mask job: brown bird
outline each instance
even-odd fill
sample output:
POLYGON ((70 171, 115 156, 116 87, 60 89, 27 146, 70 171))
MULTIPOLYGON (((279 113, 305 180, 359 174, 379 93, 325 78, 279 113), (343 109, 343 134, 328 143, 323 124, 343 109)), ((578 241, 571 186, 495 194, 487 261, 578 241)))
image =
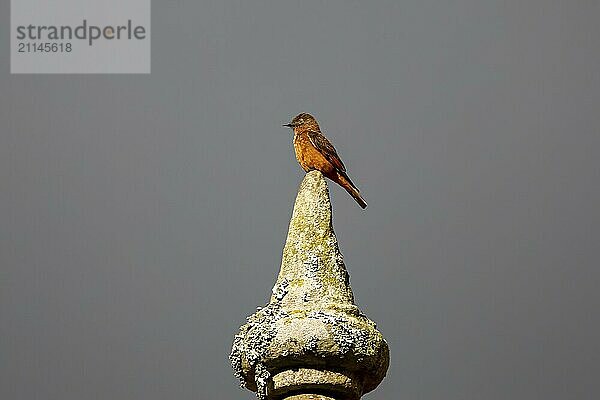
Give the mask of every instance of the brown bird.
POLYGON ((301 113, 292 119, 290 123, 283 125, 292 128, 294 132, 294 137, 293 142, 297 160, 306 173, 312 170, 317 170, 321 172, 327 177, 341 186, 350 194, 363 209, 367 207, 367 204, 361 196, 359 191, 347 174, 346 169, 344 165, 330 141, 321 133, 320 128, 314 117, 306 113, 301 113))

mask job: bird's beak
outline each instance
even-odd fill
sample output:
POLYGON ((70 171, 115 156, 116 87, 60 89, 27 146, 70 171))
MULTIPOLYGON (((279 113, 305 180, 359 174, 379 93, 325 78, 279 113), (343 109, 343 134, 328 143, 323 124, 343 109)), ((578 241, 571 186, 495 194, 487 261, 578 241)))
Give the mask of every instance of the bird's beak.
POLYGON ((291 128, 295 127, 290 123, 282 125, 283 127, 287 127, 291 128))

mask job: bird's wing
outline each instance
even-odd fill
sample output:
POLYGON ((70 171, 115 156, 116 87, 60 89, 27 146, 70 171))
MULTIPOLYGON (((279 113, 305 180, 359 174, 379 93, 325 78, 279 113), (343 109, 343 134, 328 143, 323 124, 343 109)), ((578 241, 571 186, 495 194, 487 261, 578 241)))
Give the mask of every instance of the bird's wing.
POLYGON ((308 131, 308 136, 310 140, 312 145, 325 157, 336 169, 342 172, 346 172, 346 168, 341 160, 331 142, 320 133, 313 131, 308 131))

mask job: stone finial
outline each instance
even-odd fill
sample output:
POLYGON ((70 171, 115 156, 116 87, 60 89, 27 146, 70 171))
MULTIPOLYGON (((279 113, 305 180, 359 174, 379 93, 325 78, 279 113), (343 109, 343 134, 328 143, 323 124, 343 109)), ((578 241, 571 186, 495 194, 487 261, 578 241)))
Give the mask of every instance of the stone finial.
POLYGON ((281 269, 269 303, 250 316, 235 337, 230 359, 236 375, 245 387, 256 392, 259 399, 314 399, 355 400, 376 387, 384 377, 389 363, 389 352, 387 344, 373 322, 360 312, 354 302, 348 276, 332 225, 331 205, 327 185, 322 174, 316 170, 307 174, 299 188, 283 253, 281 269))

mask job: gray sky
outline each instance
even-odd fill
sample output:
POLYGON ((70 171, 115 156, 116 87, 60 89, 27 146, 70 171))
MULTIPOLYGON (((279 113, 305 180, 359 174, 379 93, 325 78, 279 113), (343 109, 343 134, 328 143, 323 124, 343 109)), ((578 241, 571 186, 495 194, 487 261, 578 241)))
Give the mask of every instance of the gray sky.
POLYGON ((598 246, 600 242, 600 50, 600 4, 596 1, 406 1, 380 2, 152 2, 152 75, 9 75, 9 2, 0 3, 0 226, 0 398, 9 400, 56 399, 66 400, 251 399, 253 395, 238 388, 227 361, 231 340, 245 317, 267 301, 276 276, 295 192, 303 174, 293 158, 290 131, 280 125, 301 111, 314 113, 370 205, 364 213, 342 189, 331 186, 335 227, 359 307, 376 322, 390 344, 392 360, 387 378, 367 399, 591 399, 599 396, 600 340, 598 246))

